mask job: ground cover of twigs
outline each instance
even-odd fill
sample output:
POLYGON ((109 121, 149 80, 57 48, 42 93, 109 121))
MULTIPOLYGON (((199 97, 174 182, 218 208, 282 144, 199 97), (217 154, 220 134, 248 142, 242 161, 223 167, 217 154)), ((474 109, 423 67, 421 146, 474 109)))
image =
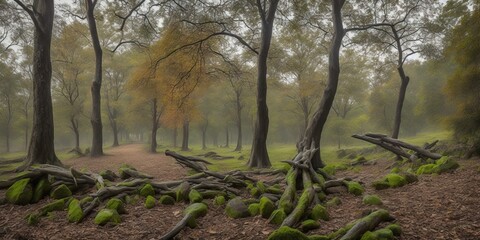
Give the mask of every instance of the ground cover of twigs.
MULTIPOLYGON (((352 221, 359 219, 377 209, 386 209, 402 229, 402 234, 395 239, 480 239, 480 217, 477 210, 480 202, 480 185, 479 160, 459 160, 460 167, 452 172, 436 175, 420 175, 417 181, 401 187, 375 190, 371 184, 391 172, 391 160, 381 159, 372 164, 367 164, 344 171, 337 171, 334 179, 342 179, 341 183, 329 189, 324 204, 337 197, 342 202, 338 205, 332 203, 327 206, 329 221, 319 220, 320 228, 308 232, 308 235, 328 235, 342 228, 352 221), (343 183, 345 178, 363 183, 365 190, 360 196, 349 193, 343 183), (364 195, 376 195, 383 201, 381 206, 367 205, 362 202, 364 195)), ((37 224, 33 226, 27 224, 26 216, 37 211, 52 200, 47 197, 34 204, 22 206, 7 204, 0 206, 0 238, 7 239, 159 239, 174 228, 185 216, 184 211, 190 204, 184 201, 171 205, 156 204, 152 209, 146 209, 144 197, 125 205, 126 214, 121 214, 121 223, 101 226, 94 224, 95 214, 89 215, 79 223, 69 223, 67 211, 54 211, 41 218, 37 224)), ((94 159, 86 158, 73 159, 65 163, 79 170, 86 169, 96 173, 109 168, 117 172, 120 166, 125 163, 141 172, 151 176, 153 182, 175 181, 187 177, 187 168, 180 167, 173 158, 157 154, 146 154, 141 145, 125 145, 111 150, 108 156, 94 159)), ((182 227, 176 236, 177 239, 265 239, 280 226, 269 222, 267 218, 260 216, 233 219, 225 214, 225 205, 216 205, 213 199, 204 199, 209 208, 205 216, 198 216, 195 228, 182 227)), ((245 176, 268 183, 279 179, 277 175, 271 176, 251 174, 245 176)), ((244 199, 251 198, 251 186, 245 186, 243 191, 237 193, 244 199)), ((73 195, 79 198, 96 191, 78 192, 73 195)), ((284 180, 280 183, 282 191, 286 186, 284 180)), ((379 229, 386 226, 390 223, 380 223, 379 229)), ((6 191, 1 189, 0 197, 4 196, 6 191)), ((298 196, 305 191, 297 189, 298 196)), ((306 173, 309 169, 299 170, 306 173)), ((299 226, 298 220, 293 226, 299 226)))

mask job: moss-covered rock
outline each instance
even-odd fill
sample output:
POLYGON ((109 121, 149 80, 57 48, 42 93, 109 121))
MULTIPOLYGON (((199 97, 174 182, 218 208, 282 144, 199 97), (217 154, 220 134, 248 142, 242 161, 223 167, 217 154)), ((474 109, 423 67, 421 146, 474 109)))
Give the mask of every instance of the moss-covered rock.
POLYGON ((403 177, 404 177, 408 184, 411 183, 417 182, 418 180, 418 178, 416 174, 404 171, 400 173, 399 174, 403 177))
POLYGON ((458 168, 459 166, 459 165, 456 161, 449 157, 445 156, 442 157, 435 162, 438 167, 437 172, 438 173, 440 174, 446 172, 452 171, 458 168))
POLYGON ((103 178, 110 181, 115 181, 118 177, 113 171, 109 170, 105 170, 103 171, 102 171, 98 174, 103 178))
POLYGON ((316 229, 320 227, 320 225, 317 221, 310 219, 306 219, 308 220, 303 221, 300 226, 300 230, 303 232, 308 232, 308 231, 316 229))
POLYGON ((168 195, 162 195, 159 200, 159 203, 165 205, 174 205, 175 203, 175 199, 172 197, 168 195))
POLYGON ((260 196, 262 193, 258 188, 254 187, 252 188, 251 188, 249 192, 250 192, 251 196, 255 197, 255 198, 260 196))
POLYGON ((83 211, 80 204, 79 200, 75 199, 72 199, 69 204, 68 209, 68 221, 74 223, 76 223, 80 221, 83 217, 83 211))
POLYGON ((144 204, 147 209, 150 209, 154 207, 156 203, 156 199, 153 196, 149 195, 146 198, 145 203, 146 204, 144 204))
POLYGON ((336 170, 335 166, 331 165, 326 165, 323 169, 323 171, 330 175, 335 175, 336 171, 336 170))
POLYGON ((190 202, 191 203, 196 203, 201 202, 203 201, 203 197, 201 195, 197 190, 194 189, 190 190, 188 197, 190 202))
POLYGON ((190 184, 186 181, 184 182, 183 182, 175 189, 175 193, 176 199, 177 202, 184 201, 188 200, 188 195, 190 191, 190 184))
POLYGON ((204 203, 194 203, 190 205, 184 210, 184 214, 186 215, 190 215, 194 218, 196 219, 200 217, 202 217, 206 215, 208 211, 208 206, 204 203))
POLYGON ((348 192, 357 196, 358 196, 363 194, 364 190, 363 186, 358 183, 359 182, 351 181, 345 181, 345 182, 347 186, 348 192))
POLYGON ((394 236, 400 236, 402 234, 402 230, 400 226, 397 224, 391 224, 386 227, 386 228, 391 230, 394 236))
POLYGON ((40 216, 38 214, 34 213, 31 213, 33 214, 29 214, 26 218, 28 226, 29 225, 34 225, 38 224, 40 220, 40 216))
POLYGON ((318 220, 321 219, 327 221, 329 220, 329 215, 327 209, 323 206, 319 204, 316 204, 312 209, 311 213, 310 214, 310 218, 314 220, 318 220))
POLYGON ((362 240, 389 240, 394 239, 394 236, 391 230, 389 229, 388 229, 385 228, 374 231, 375 232, 368 231, 365 233, 363 235, 361 239, 362 240))
POLYGON ((267 192, 267 186, 262 182, 264 181, 258 181, 256 185, 256 187, 261 191, 259 192, 263 193, 267 192))
POLYGON ((287 215, 283 209, 278 209, 273 211, 268 221, 273 224, 279 225, 283 223, 283 222, 287 216, 287 215))
POLYGON ((326 203, 327 207, 337 206, 341 204, 343 202, 339 199, 341 198, 335 197, 333 198, 326 203))
POLYGON ((49 192, 51 187, 47 176, 43 176, 45 177, 41 177, 35 185, 33 192, 33 197, 32 195, 31 203, 36 203, 40 201, 44 196, 48 195, 49 192))
POLYGON ((365 195, 362 200, 363 204, 370 205, 381 205, 383 204, 380 198, 376 195, 365 195))
POLYGON ((386 182, 388 182, 389 186, 392 188, 400 187, 406 185, 407 183, 406 179, 400 175, 399 174, 391 173, 392 174, 387 174, 385 177, 386 182))
POLYGON ((60 199, 52 202, 43 206, 43 207, 38 210, 39 216, 43 216, 47 215, 47 213, 55 211, 61 211, 65 209, 65 205, 68 199, 64 198, 65 199, 60 199))
POLYGON ((108 223, 116 224, 121 223, 121 218, 119 214, 116 210, 108 209, 101 209, 97 214, 94 220, 94 223, 102 226, 108 223))
POLYGON ((62 184, 52 190, 50 193, 50 197, 54 199, 60 199, 73 196, 71 190, 64 184, 62 184))
POLYGON ((276 187, 271 186, 267 188, 266 191, 268 193, 281 195, 283 193, 283 189, 282 191, 281 189, 276 187))
POLYGON ((291 228, 287 226, 283 226, 278 229, 274 231, 269 235, 268 240, 294 240, 292 239, 299 240, 307 240, 309 239, 305 234, 300 231, 296 229, 291 228))
POLYGON ((312 235, 307 238, 310 240, 330 240, 332 239, 328 236, 322 235, 312 235))
POLYGON ((390 188, 390 187, 389 183, 383 180, 379 181, 374 181, 372 184, 373 187, 377 190, 381 190, 390 188))
POLYGON ((135 170, 135 171, 137 170, 133 167, 129 165, 124 163, 124 164, 121 165, 119 169, 120 178, 123 179, 128 179, 130 176, 127 172, 126 170, 131 169, 131 170, 135 170))
POLYGON ((391 169, 390 173, 400 173, 401 172, 400 168, 396 167, 395 167, 391 169))
POLYGON ((220 206, 224 205, 226 201, 225 197, 223 196, 216 196, 214 199, 214 204, 220 206))
POLYGON ((435 164, 426 164, 421 166, 417 169, 416 173, 419 175, 426 174, 430 174, 435 173, 435 168, 438 166, 435 164))
POLYGON ((144 197, 151 196, 155 196, 155 191, 152 185, 147 183, 147 184, 144 185, 140 190, 140 195, 144 197))
POLYGON ((225 209, 227 216, 228 216, 235 219, 238 218, 240 218, 249 217, 250 215, 248 208, 245 204, 241 199, 242 198, 233 198, 235 199, 231 199, 227 204, 225 209))
POLYGON ((262 197, 260 200, 259 209, 260 207, 260 213, 263 218, 269 218, 272 213, 275 209, 275 205, 271 200, 266 197, 262 197))
POLYGON ((326 194, 322 191, 321 191, 317 193, 317 195, 320 201, 322 201, 322 202, 326 200, 327 198, 326 194))
POLYGON ((126 212, 123 201, 117 198, 111 198, 107 203, 105 207, 107 209, 111 209, 115 210, 120 214, 125 214, 126 212))
POLYGON ((260 210, 259 203, 253 203, 249 205, 248 206, 248 210, 250 214, 250 216, 255 216, 259 214, 260 212, 260 210))
POLYGON ((16 182, 8 188, 8 189, 5 195, 6 197, 7 202, 18 205, 26 205, 31 202, 33 194, 32 187, 29 183, 30 182, 30 178, 26 178, 16 182))

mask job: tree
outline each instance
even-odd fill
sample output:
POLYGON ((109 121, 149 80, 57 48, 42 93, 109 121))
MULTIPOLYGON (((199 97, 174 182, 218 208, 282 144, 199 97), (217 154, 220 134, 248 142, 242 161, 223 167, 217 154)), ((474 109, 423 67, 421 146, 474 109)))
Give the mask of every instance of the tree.
POLYGON ((92 132, 92 143, 90 151, 90 156, 95 157, 103 155, 103 140, 101 112, 101 89, 103 73, 102 68, 103 62, 103 53, 102 48, 100 44, 99 37, 97 30, 96 22, 94 14, 95 7, 98 0, 85 0, 86 12, 87 19, 91 37, 92 42, 95 54, 95 76, 91 86, 92 104, 91 118, 92 132))
POLYGON ((51 82, 52 72, 50 52, 54 14, 54 0, 34 0, 33 5, 29 7, 19 0, 14 0, 30 17, 33 22, 35 27, 34 34, 33 74, 33 90, 34 94, 33 103, 33 124, 31 138, 27 155, 23 165, 20 169, 24 168, 33 164, 39 164, 46 163, 54 165, 62 165, 55 154, 54 145, 54 131, 51 89, 51 82))
POLYGON ((267 6, 267 1, 264 1, 264 5, 260 0, 256 0, 256 4, 261 20, 261 42, 258 56, 257 65, 257 111, 252 148, 248 165, 250 167, 266 168, 271 166, 267 150, 266 142, 267 140, 269 120, 268 114, 267 99, 267 60, 272 37, 275 15, 278 6, 279 0, 269 0, 267 6))
POLYGON ((453 58, 457 65, 456 69, 447 81, 446 92, 456 105, 456 113, 450 118, 451 124, 457 138, 464 139, 471 148, 467 154, 467 158, 473 155, 480 155, 480 98, 479 94, 480 90, 480 84, 477 82, 480 77, 479 59, 480 53, 480 47, 478 43, 480 36, 480 6, 476 4, 472 13, 464 16, 461 20, 460 24, 454 28, 448 43, 446 53, 453 58))
POLYGON ((6 64, 7 63, 0 62, 0 77, 3 81, 0 81, 0 115, 5 134, 5 146, 6 152, 10 152, 11 146, 10 142, 11 140, 13 119, 15 111, 14 111, 18 96, 20 75, 15 73, 13 69, 6 64))

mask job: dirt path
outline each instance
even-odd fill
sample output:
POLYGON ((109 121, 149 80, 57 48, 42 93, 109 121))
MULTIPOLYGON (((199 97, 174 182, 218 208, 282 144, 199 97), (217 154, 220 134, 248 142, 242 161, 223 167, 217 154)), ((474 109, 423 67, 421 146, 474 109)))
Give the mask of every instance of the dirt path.
POLYGON ((158 153, 154 154, 147 151, 145 145, 139 144, 130 144, 108 149, 105 153, 107 155, 96 158, 84 157, 71 159, 63 161, 66 165, 74 167, 76 169, 88 169, 97 173, 103 170, 108 169, 116 172, 121 165, 125 163, 134 167, 138 170, 149 174, 160 180, 171 180, 178 179, 186 175, 186 170, 181 167, 172 159, 166 156, 162 153, 158 153))
MULTIPOLYGON (((376 191, 370 187, 370 183, 389 172, 386 168, 391 162, 381 159, 377 165, 361 167, 358 172, 350 170, 337 173, 337 177, 350 176, 365 183, 366 193, 379 195, 384 203, 383 207, 390 211, 402 228, 404 234, 398 239, 448 239, 473 240, 480 239, 480 216, 479 212, 480 198, 480 175, 478 171, 480 160, 459 161, 461 168, 451 174, 444 174, 436 176, 419 176, 419 182, 399 188, 376 191)), ((25 206, 0 205, 0 239, 157 239, 174 226, 181 217, 187 203, 178 203, 172 206, 157 205, 155 208, 147 210, 143 204, 143 198, 138 203, 126 205, 128 214, 122 216, 122 223, 116 226, 95 226, 92 215, 80 224, 70 224, 66 219, 66 212, 55 212, 51 215, 42 219, 37 226, 27 226, 25 217, 51 200, 47 198, 38 203, 25 206)), ((161 153, 150 155, 141 144, 132 144, 109 149, 106 156, 92 159, 87 157, 68 160, 64 162, 78 169, 86 168, 96 172, 106 169, 117 170, 121 164, 126 163, 155 177, 154 181, 178 179, 186 175, 186 171, 161 153)), ((214 206, 211 200, 207 200, 209 207, 208 214, 197 222, 199 227, 192 229, 186 228, 175 239, 266 239, 271 232, 278 227, 269 223, 259 216, 241 219, 231 219, 226 216, 223 207, 214 206)), ((343 204, 328 209, 332 220, 321 222, 321 228, 310 233, 329 233, 362 216, 365 211, 373 209, 362 204, 362 198, 344 192, 327 196, 330 199, 338 195, 343 204)), ((0 198, 5 192, 0 191, 0 198)))

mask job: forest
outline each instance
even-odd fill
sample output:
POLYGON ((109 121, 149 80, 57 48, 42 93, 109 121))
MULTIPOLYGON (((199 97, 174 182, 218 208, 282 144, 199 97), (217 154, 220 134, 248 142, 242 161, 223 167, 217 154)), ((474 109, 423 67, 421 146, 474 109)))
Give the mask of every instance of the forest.
POLYGON ((476 214, 480 195, 480 40, 480 0, 244 0, 117 0, 0 0, 0 239, 330 239, 479 239, 480 217, 476 214))

